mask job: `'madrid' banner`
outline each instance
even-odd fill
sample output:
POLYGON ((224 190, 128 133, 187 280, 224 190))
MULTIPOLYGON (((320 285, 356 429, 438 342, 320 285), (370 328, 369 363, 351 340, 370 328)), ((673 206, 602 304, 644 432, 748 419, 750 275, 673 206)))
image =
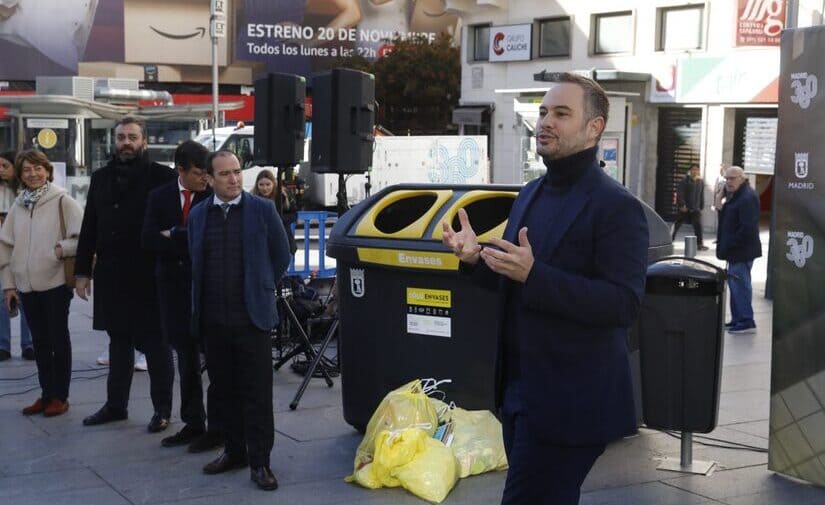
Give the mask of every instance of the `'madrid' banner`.
POLYGON ((784 31, 781 36, 781 69, 779 89, 779 113, 775 184, 775 225, 771 246, 775 268, 771 393, 769 469, 825 486, 825 460, 821 451, 825 444, 825 293, 822 286, 825 279, 825 165, 825 146, 822 141, 825 116, 825 89, 820 89, 820 81, 825 75, 825 60, 821 56, 825 48, 825 26, 784 31))
POLYGON ((532 24, 521 24, 523 25, 493 26, 490 31, 489 61, 493 62, 506 61, 526 61, 531 59, 532 24))

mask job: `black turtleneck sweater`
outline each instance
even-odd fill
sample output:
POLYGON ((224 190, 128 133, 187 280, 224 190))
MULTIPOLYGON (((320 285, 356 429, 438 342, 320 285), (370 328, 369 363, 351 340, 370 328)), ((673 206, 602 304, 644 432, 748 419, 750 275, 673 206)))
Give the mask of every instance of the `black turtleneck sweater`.
MULTIPOLYGON (((597 147, 593 147, 558 160, 545 160, 547 170, 535 197, 525 213, 523 219, 518 228, 528 227, 528 238, 532 238, 542 230, 550 228, 566 202, 571 188, 595 161, 597 147)), ((520 317, 519 307, 523 305, 523 283, 508 281, 506 293, 507 299, 504 351, 505 355, 505 376, 508 382, 518 382, 521 378, 519 340, 530 337, 522 332, 524 324, 520 317)))

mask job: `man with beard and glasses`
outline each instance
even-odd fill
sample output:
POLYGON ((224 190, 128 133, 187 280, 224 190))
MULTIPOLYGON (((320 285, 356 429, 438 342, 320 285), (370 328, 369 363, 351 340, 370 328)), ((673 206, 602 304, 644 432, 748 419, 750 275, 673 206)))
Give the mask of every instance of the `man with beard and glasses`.
POLYGON ((502 294, 500 309, 499 359, 495 378, 509 468, 501 504, 509 505, 577 505, 581 484, 609 442, 636 432, 636 421, 626 343, 627 334, 638 313, 644 291, 649 233, 641 202, 603 171, 597 159, 598 143, 607 121, 609 104, 605 91, 595 81, 571 73, 557 74, 555 83, 543 98, 536 127, 537 149, 547 167, 547 175, 527 183, 513 203, 502 239, 492 239, 489 247, 481 247, 463 208, 459 212, 461 230, 455 231, 444 221, 444 242, 461 261, 460 271, 502 294))
POLYGON ((109 336, 110 367, 107 382, 107 401, 98 411, 82 420, 84 425, 96 425, 128 418, 127 408, 134 366, 134 349, 142 350, 147 360, 154 414, 148 426, 148 432, 158 432, 167 429, 172 408, 173 362, 171 348, 162 338, 154 272, 154 255, 141 248, 141 236, 148 196, 151 190, 175 179, 175 172, 170 168, 151 161, 147 154, 145 122, 137 117, 125 116, 117 122, 115 129, 116 154, 107 165, 92 174, 78 246, 75 269, 77 278, 76 293, 86 301, 91 294, 91 281, 94 279, 93 328, 106 331, 109 336))

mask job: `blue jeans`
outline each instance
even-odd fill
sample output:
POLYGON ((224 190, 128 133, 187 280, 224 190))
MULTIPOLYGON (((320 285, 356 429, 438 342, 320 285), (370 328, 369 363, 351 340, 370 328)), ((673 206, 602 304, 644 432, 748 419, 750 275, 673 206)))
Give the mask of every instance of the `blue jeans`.
POLYGON ((734 325, 755 325, 753 317, 752 298, 751 271, 753 261, 745 262, 729 262, 727 270, 729 275, 728 280, 730 303, 730 307, 732 316, 731 321, 734 325))
MULTIPOLYGON (((11 352, 11 320, 7 309, 4 303, 0 303, 0 350, 11 352)), ((21 351, 32 346, 32 337, 24 313, 22 303, 19 306, 19 313, 18 317, 21 327, 21 351)))

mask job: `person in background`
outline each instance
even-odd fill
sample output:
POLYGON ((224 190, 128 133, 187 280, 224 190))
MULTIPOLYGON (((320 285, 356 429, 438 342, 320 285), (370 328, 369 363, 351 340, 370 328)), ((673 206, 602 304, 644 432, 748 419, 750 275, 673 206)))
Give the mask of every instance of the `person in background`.
MULTIPOLYGON (((720 173, 715 182, 714 189, 714 199, 712 209, 716 212, 717 218, 717 236, 718 238, 719 217, 727 196, 726 189, 726 182, 725 175, 727 167, 726 163, 720 163, 720 173)), ((718 239, 713 242, 718 243, 718 239)))
POLYGON ((688 173, 680 182, 677 189, 677 197, 678 215, 674 225, 672 236, 672 240, 675 240, 678 231, 684 221, 689 221, 694 229, 694 233, 697 238, 697 250, 709 250, 703 243, 703 233, 701 221, 701 212, 704 207, 704 183, 701 176, 700 167, 696 164, 691 165, 688 173))
POLYGON ((51 183, 54 170, 47 157, 39 151, 29 150, 20 153, 15 163, 16 174, 23 185, 23 190, 15 201, 0 232, 0 282, 3 288, 6 307, 11 310, 22 298, 28 309, 27 317, 31 328, 40 385, 42 392, 37 401, 23 409, 23 415, 41 414, 55 416, 67 412, 72 359, 68 319, 73 286, 68 286, 63 260, 75 254, 83 213, 81 206, 60 187, 51 183))
POLYGON ((141 236, 149 191, 175 179, 175 172, 168 167, 151 161, 147 152, 146 124, 142 119, 126 115, 116 123, 114 134, 116 153, 107 165, 93 173, 87 195, 86 206, 79 238, 75 268, 77 295, 87 301, 91 293, 91 282, 94 277, 95 294, 93 302, 93 329, 106 330, 109 336, 109 367, 106 402, 97 412, 83 419, 85 426, 97 425, 129 418, 127 409, 133 374, 135 348, 146 354, 150 383, 150 392, 154 413, 147 427, 151 434, 168 428, 172 407, 172 393, 174 374, 172 350, 162 339, 154 272, 155 256, 141 248, 141 236))
POLYGON ((762 255, 759 227, 760 208, 759 199, 741 167, 732 166, 726 170, 727 192, 727 200, 721 210, 716 253, 717 258, 728 261, 727 265, 731 320, 725 325, 729 333, 736 334, 756 333, 756 328, 752 304, 751 268, 754 260, 762 255))
POLYGON ((277 192, 276 190, 277 184, 276 178, 271 171, 265 169, 258 173, 252 194, 272 201, 279 210, 280 215, 289 243, 290 254, 294 255, 297 250, 297 245, 295 241, 292 225, 297 221, 297 211, 295 201, 291 199, 285 186, 281 186, 281 203, 279 207, 276 196, 277 192))
POLYGON ((208 415, 204 407, 201 364, 199 343, 191 331, 191 267, 187 239, 188 214, 192 206, 213 195, 207 184, 205 162, 209 152, 202 144, 189 139, 177 147, 174 157, 178 178, 152 191, 149 196, 142 234, 142 246, 156 255, 155 271, 163 337, 177 353, 181 404, 180 417, 184 425, 181 430, 161 441, 163 447, 189 445, 189 452, 201 452, 222 445, 222 436, 217 428, 216 401, 210 397, 214 389, 210 384, 207 391, 208 415))
MULTIPOLYGON (((0 153, 0 226, 4 222, 8 213, 12 207, 19 191, 20 184, 15 172, 14 164, 17 153, 13 151, 0 153)), ((11 317, 5 304, 0 304, 0 361, 8 360, 11 356, 11 317)), ((22 304, 18 308, 20 315, 20 347, 22 357, 27 360, 35 360, 35 355, 32 343, 31 333, 22 309, 22 304)))

